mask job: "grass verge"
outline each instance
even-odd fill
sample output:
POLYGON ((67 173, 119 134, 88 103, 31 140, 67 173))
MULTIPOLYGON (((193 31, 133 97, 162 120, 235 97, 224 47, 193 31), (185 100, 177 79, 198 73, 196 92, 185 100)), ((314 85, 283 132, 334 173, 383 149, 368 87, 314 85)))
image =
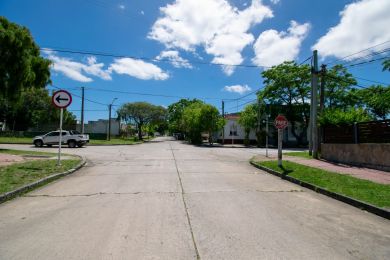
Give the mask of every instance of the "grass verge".
POLYGON ((128 145, 141 143, 141 141, 139 141, 133 138, 129 139, 115 138, 111 138, 111 140, 110 141, 106 140, 99 140, 91 139, 89 143, 89 144, 94 145, 128 145))
POLYGON ((56 153, 43 152, 33 151, 15 150, 11 149, 0 149, 0 153, 7 154, 15 155, 26 156, 55 156, 58 154, 56 153))
POLYGON ((2 136, 1 138, 0 136, 0 144, 32 144, 32 138, 30 137, 6 137, 2 136))
POLYGON ((265 161, 261 162, 254 162, 257 164, 271 169, 280 173, 285 174, 294 178, 320 187, 358 200, 366 202, 379 207, 390 208, 390 185, 380 184, 365 180, 359 179, 346 175, 344 175, 315 168, 302 165, 288 161, 283 161, 283 168, 279 168, 277 165, 277 161, 265 161))
POLYGON ((304 152, 287 152, 283 154, 289 156, 299 157, 307 159, 313 159, 313 157, 309 155, 309 154, 308 150, 306 153, 306 151, 304 152))
POLYGON ((80 162, 81 160, 75 157, 75 159, 67 160, 62 160, 62 166, 56 166, 56 160, 37 160, 14 164, 0 167, 0 194, 5 193, 11 191, 38 180, 56 173, 61 173, 76 167, 80 162))

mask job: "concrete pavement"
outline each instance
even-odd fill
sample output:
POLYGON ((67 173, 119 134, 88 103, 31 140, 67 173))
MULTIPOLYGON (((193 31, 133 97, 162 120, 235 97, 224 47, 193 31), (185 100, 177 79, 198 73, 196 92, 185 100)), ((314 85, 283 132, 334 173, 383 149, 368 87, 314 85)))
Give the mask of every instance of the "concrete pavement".
MULTIPOLYGON (((261 149, 196 147, 167 139, 160 138, 153 142, 131 146, 93 147, 64 150, 87 156, 88 166, 76 173, 0 206, 0 259, 222 259, 390 259, 390 228, 389 221, 287 182, 258 170, 248 164, 248 160, 255 154, 265 152, 261 149)), ((2 145, 0 147, 33 149, 26 146, 2 145)), ((56 151, 52 147, 38 150, 56 151)))

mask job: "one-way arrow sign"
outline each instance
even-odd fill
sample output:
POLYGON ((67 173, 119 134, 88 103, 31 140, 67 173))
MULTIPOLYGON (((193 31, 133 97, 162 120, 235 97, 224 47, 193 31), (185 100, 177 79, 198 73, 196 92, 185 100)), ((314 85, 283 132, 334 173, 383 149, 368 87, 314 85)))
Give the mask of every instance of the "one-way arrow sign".
POLYGON ((63 90, 59 90, 55 92, 54 92, 52 97, 52 101, 53 105, 59 108, 64 108, 68 107, 71 103, 72 102, 72 98, 71 94, 67 91, 63 90))

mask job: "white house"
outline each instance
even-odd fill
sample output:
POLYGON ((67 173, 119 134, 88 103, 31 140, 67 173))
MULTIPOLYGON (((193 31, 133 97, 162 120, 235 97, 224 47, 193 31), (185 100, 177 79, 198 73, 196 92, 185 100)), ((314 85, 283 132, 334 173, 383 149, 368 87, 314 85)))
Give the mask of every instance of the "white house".
MULTIPOLYGON (((226 123, 223 129, 224 135, 224 143, 227 144, 240 144, 244 143, 245 136, 245 132, 244 128, 238 123, 239 116, 240 117, 238 113, 232 113, 234 114, 229 114, 225 115, 226 123)), ((250 142, 252 143, 256 142, 256 137, 254 129, 253 128, 250 132, 249 137, 250 142)), ((222 131, 221 131, 218 138, 218 142, 222 142, 222 131)))

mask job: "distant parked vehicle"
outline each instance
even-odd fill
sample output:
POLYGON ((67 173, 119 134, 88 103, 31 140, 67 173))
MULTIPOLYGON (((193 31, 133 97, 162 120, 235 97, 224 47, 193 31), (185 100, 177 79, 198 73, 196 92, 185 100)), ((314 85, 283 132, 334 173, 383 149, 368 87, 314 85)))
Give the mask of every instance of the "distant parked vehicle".
MULTIPOLYGON (((88 143, 89 141, 89 135, 85 134, 81 134, 77 131, 73 130, 68 131, 64 130, 62 132, 62 144, 67 144, 69 148, 75 148, 76 146, 81 147, 88 143)), ((41 136, 37 136, 33 138, 33 144, 37 147, 41 147, 44 145, 50 146, 59 144, 60 131, 53 131, 41 136)))

